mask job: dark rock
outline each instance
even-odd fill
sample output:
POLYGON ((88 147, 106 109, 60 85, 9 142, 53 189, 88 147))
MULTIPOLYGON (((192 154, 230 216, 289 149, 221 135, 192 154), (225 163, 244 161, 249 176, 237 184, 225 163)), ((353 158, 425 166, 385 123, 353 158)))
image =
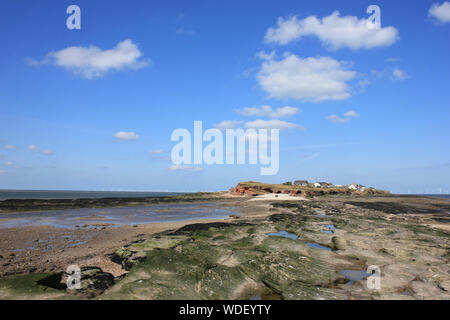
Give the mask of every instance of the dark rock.
POLYGON ((222 229, 227 228, 233 226, 240 226, 249 225, 251 224, 243 223, 232 223, 214 222, 216 223, 195 224, 193 224, 187 225, 169 234, 170 235, 180 235, 189 234, 196 231, 203 231, 207 230, 211 228, 222 229))
MULTIPOLYGON (((89 296, 90 297, 100 294, 115 283, 113 275, 109 273, 103 272, 101 268, 95 267, 82 267, 80 271, 81 271, 81 290, 74 289, 70 290, 71 292, 89 296)), ((67 286, 67 282, 69 278, 70 274, 64 273, 63 272, 60 282, 61 285, 67 286)))

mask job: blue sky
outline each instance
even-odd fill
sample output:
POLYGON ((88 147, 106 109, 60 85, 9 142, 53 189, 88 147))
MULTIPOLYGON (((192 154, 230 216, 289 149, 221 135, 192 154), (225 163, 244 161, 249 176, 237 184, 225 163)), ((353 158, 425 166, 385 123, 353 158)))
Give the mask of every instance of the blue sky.
POLYGON ((401 193, 448 193, 450 189, 450 86, 450 43, 449 2, 436 1, 244 1, 32 1, 3 0, 0 6, 0 34, 3 43, 0 58, 0 189, 128 190, 155 191, 211 191, 228 189, 240 181, 280 182, 297 179, 324 180, 340 184, 355 182, 401 193), (204 128, 212 128, 227 120, 242 125, 257 120, 280 120, 298 127, 280 131, 280 170, 276 176, 260 177, 259 166, 209 166, 171 170, 170 150, 176 144, 170 141, 171 132, 178 128, 193 129, 193 120, 202 120, 204 128), (381 29, 366 31, 360 23, 371 15, 365 12, 370 4, 377 4, 381 10, 381 29), (66 9, 71 3, 81 7, 81 30, 68 30, 66 9), (270 106, 273 114, 264 113, 262 106, 270 106), (297 112, 283 114, 287 105, 297 112))

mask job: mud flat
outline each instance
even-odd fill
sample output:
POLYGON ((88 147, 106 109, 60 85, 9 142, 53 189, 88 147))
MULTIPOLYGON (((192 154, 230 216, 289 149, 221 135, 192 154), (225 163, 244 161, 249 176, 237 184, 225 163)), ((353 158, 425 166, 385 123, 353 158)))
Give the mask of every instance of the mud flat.
MULTIPOLYGON (((286 299, 291 300, 314 299, 450 299, 450 241, 449 218, 450 204, 447 200, 421 197, 327 195, 302 201, 251 201, 253 197, 225 197, 223 204, 239 213, 231 218, 204 221, 174 222, 102 229, 72 230, 76 232, 93 233, 99 238, 87 239, 84 244, 51 253, 47 256, 30 258, 41 263, 40 269, 23 270, 19 267, 7 269, 18 274, 0 277, 0 297, 4 299, 77 299, 81 298, 100 299, 286 299), (82 289, 74 292, 65 288, 63 271, 68 264, 79 264, 82 269, 82 289), (366 287, 367 267, 377 265, 381 270, 381 290, 373 290, 366 287), (61 260, 51 270, 47 270, 52 264, 44 261, 53 256, 61 260)), ((15 263, 3 243, 15 246, 18 232, 25 230, 34 237, 43 234, 44 230, 31 231, 23 227, 16 230, 4 229, 1 233, 1 272, 5 271, 5 264, 15 263)), ((26 260, 28 251, 24 249, 22 259, 26 260)))

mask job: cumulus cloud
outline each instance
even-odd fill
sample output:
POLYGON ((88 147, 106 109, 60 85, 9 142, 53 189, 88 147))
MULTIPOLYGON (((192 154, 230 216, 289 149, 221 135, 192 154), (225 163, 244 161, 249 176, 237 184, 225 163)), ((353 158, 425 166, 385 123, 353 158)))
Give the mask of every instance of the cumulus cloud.
POLYGON ((137 46, 129 39, 119 42, 113 49, 102 50, 95 46, 84 47, 80 46, 76 46, 70 47, 57 51, 50 52, 44 60, 40 61, 29 61, 32 65, 47 64, 52 64, 66 69, 87 79, 98 78, 103 76, 108 72, 112 70, 137 69, 147 66, 150 62, 140 59, 143 55, 137 46))
POLYGON ((404 80, 408 79, 408 74, 404 71, 401 70, 397 68, 395 68, 392 73, 392 77, 397 80, 404 80))
POLYGON ((344 113, 344 116, 349 117, 358 118, 361 116, 358 113, 352 110, 350 111, 346 111, 348 112, 344 113))
POLYGON ((390 46, 400 38, 397 29, 391 26, 377 29, 367 27, 367 19, 353 16, 340 16, 339 10, 332 13, 332 14, 321 19, 314 16, 310 16, 304 19, 298 19, 296 16, 286 19, 279 17, 276 28, 269 28, 265 36, 265 43, 276 43, 285 45, 297 39, 307 36, 315 36, 321 40, 327 46, 334 50, 346 47, 356 50, 390 46))
POLYGON ((446 23, 450 22, 450 2, 446 1, 445 2, 441 4, 437 3, 434 4, 430 7, 429 12, 429 16, 433 17, 435 20, 441 23, 446 23))
POLYGON ((139 135, 138 135, 134 132, 129 132, 119 131, 113 136, 117 139, 121 141, 135 141, 139 139, 139 135))
POLYGON ((48 149, 43 149, 35 145, 30 145, 28 148, 30 151, 36 154, 52 155, 53 153, 53 151, 48 149))
POLYGON ((278 120, 256 120, 254 121, 246 122, 245 124, 245 128, 250 129, 303 129, 305 128, 301 126, 296 124, 284 121, 278 120))
POLYGON ((7 150, 13 150, 18 148, 17 146, 9 144, 8 144, 4 146, 4 149, 7 150))
POLYGON ((235 120, 225 120, 214 126, 215 128, 220 130, 233 129, 237 128, 243 121, 235 120))
POLYGON ((280 118, 292 116, 299 113, 300 111, 298 108, 289 106, 282 107, 272 110, 272 106, 262 106, 261 108, 251 107, 246 107, 242 110, 236 110, 234 111, 244 116, 269 117, 267 118, 280 118))
POLYGON ((257 80, 262 88, 268 93, 270 98, 280 98, 285 99, 290 98, 305 101, 318 102, 326 100, 342 100, 350 97, 350 87, 347 82, 355 78, 357 73, 347 69, 346 63, 338 61, 330 57, 315 57, 302 58, 294 54, 289 53, 285 53, 283 59, 279 60, 270 59, 263 62, 260 70, 257 76, 257 80))
POLYGON ((340 123, 347 123, 351 120, 348 118, 343 118, 333 114, 327 117, 326 116, 326 120, 331 121, 329 122, 340 123))

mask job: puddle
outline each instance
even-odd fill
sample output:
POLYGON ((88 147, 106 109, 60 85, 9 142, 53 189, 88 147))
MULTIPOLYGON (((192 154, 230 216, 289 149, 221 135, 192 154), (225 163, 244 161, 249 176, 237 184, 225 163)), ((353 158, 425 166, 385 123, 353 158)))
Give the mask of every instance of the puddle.
POLYGON ((334 225, 330 224, 322 224, 321 226, 325 227, 325 230, 320 230, 320 232, 328 234, 334 234, 334 232, 336 229, 336 227, 334 225))
POLYGON ((289 239, 296 240, 298 239, 298 236, 294 234, 286 232, 287 231, 282 231, 275 233, 270 233, 266 235, 271 236, 273 236, 289 238, 289 239))
POLYGON ((328 251, 332 251, 331 248, 329 248, 325 246, 319 245, 321 244, 307 242, 308 247, 315 249, 319 249, 328 251))
POLYGON ((412 296, 412 293, 407 289, 405 289, 401 294, 403 295, 412 296))
POLYGON ((75 247, 80 246, 87 243, 87 241, 81 241, 73 243, 72 243, 66 246, 71 247, 75 247))
POLYGON ((354 281, 361 280, 363 280, 368 277, 372 275, 365 270, 341 270, 338 272, 350 281, 346 284, 350 286, 353 285, 354 281))

